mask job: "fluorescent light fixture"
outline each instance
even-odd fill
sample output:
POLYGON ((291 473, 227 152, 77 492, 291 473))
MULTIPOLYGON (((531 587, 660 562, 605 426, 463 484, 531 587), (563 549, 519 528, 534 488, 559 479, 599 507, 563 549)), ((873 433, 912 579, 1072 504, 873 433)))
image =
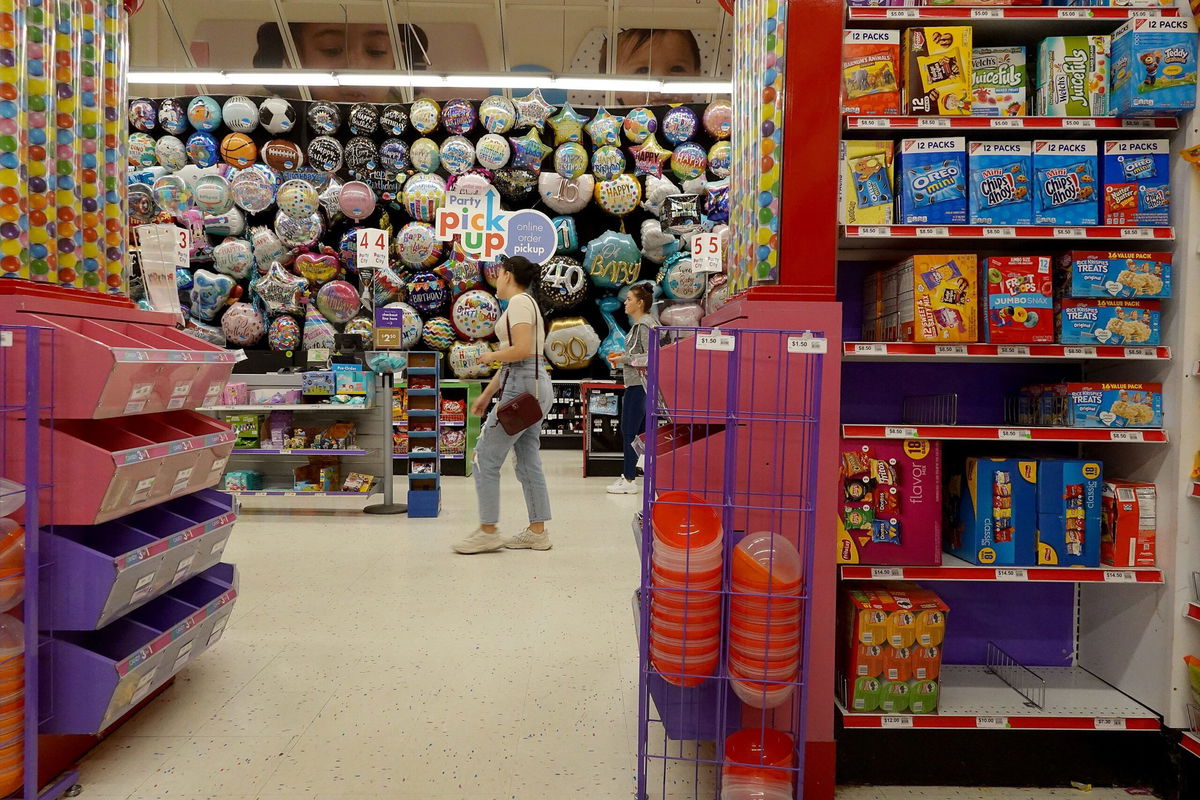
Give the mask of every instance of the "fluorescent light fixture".
POLYGON ((338 80, 332 73, 315 71, 263 70, 248 72, 226 72, 225 76, 231 84, 248 84, 270 86, 338 86, 338 80))
POLYGON ((550 88, 555 85, 554 80, 549 75, 542 73, 504 73, 500 74, 481 74, 447 75, 443 78, 445 86, 460 88, 526 88, 530 89, 539 88, 550 88))
POLYGON ((593 78, 559 77, 553 80, 553 87, 566 90, 635 91, 642 91, 655 93, 660 92, 663 84, 661 80, 651 79, 614 77, 610 78, 593 78))
POLYGON ((405 86, 435 86, 444 85, 444 79, 442 75, 426 73, 366 72, 359 73, 334 73, 339 86, 351 86, 398 87, 405 86))
POLYGON ((231 83, 226 75, 219 71, 179 70, 175 71, 149 71, 131 70, 128 74, 128 83, 133 84, 207 84, 222 85, 231 83))
POLYGON ((677 81, 663 81, 663 92, 669 94, 731 94, 732 86, 731 82, 677 81))

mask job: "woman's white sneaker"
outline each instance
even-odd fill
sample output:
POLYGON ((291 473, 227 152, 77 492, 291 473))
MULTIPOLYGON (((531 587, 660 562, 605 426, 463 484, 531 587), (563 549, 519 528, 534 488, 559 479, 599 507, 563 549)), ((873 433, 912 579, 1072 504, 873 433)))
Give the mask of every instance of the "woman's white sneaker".
POLYGON ((454 552, 461 554, 476 554, 495 551, 505 546, 505 540, 498 532, 488 533, 478 527, 473 533, 453 546, 454 552))
POLYGON ((618 480, 608 486, 606 492, 612 494, 637 494, 641 492, 635 480, 631 481, 621 476, 618 480))
POLYGON ((518 534, 505 542, 504 546, 509 549, 530 549, 542 551, 549 550, 552 546, 547 532, 540 533, 536 533, 527 528, 518 534))

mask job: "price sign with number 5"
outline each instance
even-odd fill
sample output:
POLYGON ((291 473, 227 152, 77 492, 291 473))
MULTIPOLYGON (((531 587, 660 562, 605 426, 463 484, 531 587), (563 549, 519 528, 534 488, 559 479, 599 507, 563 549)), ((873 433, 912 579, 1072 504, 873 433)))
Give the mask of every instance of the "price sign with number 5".
POLYGON ((703 233, 692 236, 692 253, 693 271, 701 273, 718 273, 723 271, 721 238, 718 234, 710 233, 703 233))
POLYGON ((365 228, 360 230, 357 237, 356 248, 357 265, 360 270, 382 269, 388 265, 389 235, 385 230, 365 228))

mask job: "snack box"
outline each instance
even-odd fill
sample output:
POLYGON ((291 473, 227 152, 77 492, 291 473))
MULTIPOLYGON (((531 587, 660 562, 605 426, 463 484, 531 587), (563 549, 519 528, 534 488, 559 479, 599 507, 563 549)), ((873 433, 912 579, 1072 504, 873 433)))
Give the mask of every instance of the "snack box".
POLYGON ((1156 490, 1155 484, 1113 479, 1104 480, 1102 492, 1102 518, 1101 563, 1117 567, 1154 567, 1156 563, 1156 490))
POLYGON ((847 30, 844 36, 842 60, 842 114, 899 115, 901 101, 899 84, 900 32, 885 30, 847 30))
POLYGON ((892 565, 941 565, 942 484, 940 443, 921 439, 903 440, 856 440, 842 439, 840 452, 841 490, 838 525, 838 563, 892 565))
POLYGON ((225 420, 231 427, 236 436, 234 444, 235 449, 254 449, 260 447, 261 435, 262 416, 255 414, 231 414, 226 416, 225 420))
POLYGON ((221 400, 221 405, 246 405, 249 401, 249 394, 247 384, 243 382, 233 382, 226 384, 222 391, 221 400))
POLYGON ((896 171, 899 199, 899 223, 936 225, 965 224, 968 219, 968 203, 966 141, 963 137, 909 138, 902 140, 896 171))
POLYGON ((969 203, 971 224, 998 225, 1031 225, 1033 220, 1033 202, 1031 160, 1032 142, 1007 142, 977 141, 969 144, 969 203))
POLYGON ((1039 140, 1033 142, 1032 167, 1034 186, 1034 225, 1094 226, 1099 224, 1098 179, 1097 142, 1084 140, 1039 140))
POLYGON ((1111 107, 1114 114, 1121 117, 1177 114, 1193 109, 1195 105, 1197 78, 1197 29, 1192 18, 1169 18, 1148 17, 1129 20, 1117 30, 1112 39, 1112 90, 1111 107))
POLYGON ((981 565, 1010 566, 1033 566, 1037 564, 1036 499, 1037 461, 996 458, 967 458, 963 473, 952 478, 948 485, 948 507, 954 515, 952 524, 943 536, 947 539, 948 551, 968 562, 981 565))
POLYGON ((1161 428, 1163 424, 1162 383, 1078 383, 1070 382, 1066 384, 1068 404, 1068 424, 1073 427, 1104 428, 1161 428))
POLYGON ((227 491, 248 491, 261 490, 263 486, 263 473, 255 470, 231 470, 223 475, 222 490, 227 491))
POLYGON ((994 343, 1053 343, 1055 338, 1054 321, 1053 279, 1051 260, 1049 256, 1004 256, 985 258, 983 265, 985 284, 981 294, 981 318, 984 341, 994 343))
POLYGON ((972 104, 972 29, 968 26, 945 26, 941 27, 915 27, 904 29, 901 52, 904 107, 902 113, 909 115, 970 115, 972 104))
POLYGON ((975 116, 992 117, 1019 117, 1028 114, 1028 80, 1026 64, 1026 48, 1018 46, 1008 47, 977 48, 973 50, 971 115, 975 116))
POLYGON ((1104 225, 1165 226, 1170 224, 1170 143, 1168 139, 1105 140, 1102 166, 1104 225))
POLYGON ((1109 62, 1111 41, 1108 35, 1076 35, 1046 38, 1039 44, 1036 102, 1036 115, 1062 117, 1096 117, 1107 116, 1109 112, 1109 62))
POLYGON ((1170 297, 1172 293, 1172 267, 1173 255, 1168 252, 1122 251, 1071 251, 1059 256, 1058 281, 1062 296, 1073 298, 1139 298, 1154 299, 1170 297))
POLYGON ((307 396, 331 396, 336 394, 336 384, 333 370, 328 370, 306 372, 301 374, 301 392, 307 396))
POLYGON ((1102 465, 1096 461, 1064 459, 1044 459, 1039 462, 1037 478, 1038 537, 1038 565, 1097 567, 1100 562, 1102 465))
POLYGON ((977 257, 970 254, 949 255, 914 255, 897 265, 897 310, 900 341, 944 343, 978 341, 978 320, 977 257))
POLYGON ((893 159, 894 144, 890 141, 860 140, 841 141, 841 165, 839 175, 839 223, 847 224, 888 225, 894 221, 893 159))
POLYGON ((335 378, 336 394, 359 395, 367 395, 368 375, 361 371, 336 371, 335 378))
POLYGON ((1060 302, 1057 320, 1059 342, 1063 344, 1106 345, 1160 345, 1160 302, 1155 300, 1109 299, 1094 298, 1080 299, 1063 298, 1060 302))

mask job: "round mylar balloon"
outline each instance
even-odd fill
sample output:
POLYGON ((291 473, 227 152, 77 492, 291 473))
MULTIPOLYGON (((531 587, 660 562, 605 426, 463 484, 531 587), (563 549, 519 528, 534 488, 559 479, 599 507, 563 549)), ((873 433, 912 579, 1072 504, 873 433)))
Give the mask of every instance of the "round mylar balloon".
POLYGON ((699 127, 699 121, 694 110, 687 105, 680 105, 669 110, 664 116, 661 128, 664 138, 674 146, 690 140, 696 135, 699 127))
POLYGON ((650 134, 655 132, 658 127, 657 120, 652 110, 642 107, 632 109, 626 114, 622 127, 626 139, 632 144, 642 144, 650 134))
POLYGON ((374 212, 376 199, 374 192, 368 185, 360 181, 352 181, 342 185, 339 196, 339 207, 348 217, 357 223, 374 212))
POLYGON ((708 105, 703 114, 703 123, 706 131, 716 139, 726 139, 730 137, 732 129, 732 106, 728 100, 715 100, 708 105))
POLYGON ((678 252, 666 258, 661 271, 662 277, 661 282, 667 296, 673 299, 688 300, 696 300, 703 296, 705 285, 705 274, 694 272, 691 254, 687 252, 678 252))
POLYGON ((581 317, 569 317, 554 320, 546 335, 544 352, 546 357, 554 366, 564 369, 584 369, 600 347, 600 339, 593 327, 581 317))
POLYGON ((408 144, 399 138, 388 138, 379 146, 379 157, 382 167, 387 171, 397 173, 403 173, 411 168, 411 163, 408 144))
POLYGON ((479 112, 480 118, 484 128, 492 134, 502 134, 511 130, 516 119, 516 112, 512 103, 508 98, 498 95, 493 95, 482 101, 479 112))
POLYGON ((247 97, 238 95, 226 100, 222 108, 222 116, 224 124, 232 131, 242 133, 252 132, 259 124, 259 113, 258 106, 247 97))
POLYGON ((454 328, 450 320, 443 316, 430 318, 423 327, 423 341, 431 349, 443 351, 448 350, 457 340, 454 328))
POLYGON ((489 292, 479 289, 472 289, 461 294, 453 303, 451 318, 454 328, 464 337, 470 339, 481 339, 491 336, 501 312, 498 300, 489 292))
POLYGON ((295 110, 291 103, 282 97, 274 96, 264 99, 258 108, 260 125, 269 133, 277 135, 289 132, 294 128, 298 118, 295 110))
POLYGON ((451 369, 455 376, 461 379, 482 378, 491 374, 491 365, 478 363, 480 357, 492 349, 487 342, 478 340, 470 342, 457 342, 451 347, 448 358, 451 369))
POLYGON ((618 146, 606 145, 597 149, 592 156, 592 172, 597 179, 602 181, 611 179, 624 172, 627 166, 627 162, 623 152, 618 146))
POLYGON ((536 295, 540 305, 549 310, 563 310, 575 306, 587 296, 588 282, 585 271, 578 260, 568 256, 556 255, 541 267, 541 276, 536 289, 536 295))
POLYGON ((732 145, 727 139, 714 144, 708 151, 708 167, 714 176, 720 179, 729 177, 731 173, 732 153, 732 145))
POLYGON ((587 245, 584 254, 584 266, 586 271, 596 285, 607 288, 619 288, 638 279, 641 266, 641 255, 632 237, 628 234, 606 231, 587 245))
POLYGON ((440 176, 433 174, 417 174, 409 178, 404 187, 403 198, 403 204, 410 216, 417 220, 425 222, 432 222, 438 209, 444 204, 446 193, 446 180, 440 176))
POLYGON ((481 137, 475 146, 475 156, 479 164, 489 170, 496 170, 502 168, 509 162, 511 155, 511 149, 507 139, 497 134, 489 133, 481 137))
POLYGON ((353 227, 346 231, 342 236, 339 242, 338 249, 338 256, 341 261, 348 271, 352 273, 357 272, 357 238, 362 229, 357 227, 353 227))
POLYGON ((226 310, 221 320, 221 328, 229 343, 241 347, 253 345, 261 339, 266 331, 266 325, 260 312, 251 303, 239 302, 234 304, 226 310))
POLYGON ((161 166, 171 171, 176 171, 187 165, 188 157, 184 143, 177 137, 172 135, 167 135, 158 139, 155 145, 155 155, 158 162, 161 166))
POLYGON ((636 209, 641 200, 642 192, 641 184, 634 176, 623 174, 612 179, 596 183, 594 194, 597 204, 605 211, 616 216, 623 216, 630 213, 636 209))
POLYGON ((258 154, 257 145, 248 135, 240 133, 230 133, 221 141, 220 152, 223 162, 237 168, 244 168, 253 164, 258 154))
POLYGON ((344 159, 346 167, 354 173, 368 172, 375 169, 379 162, 379 156, 378 149, 373 140, 365 136, 357 136, 350 139, 344 147, 344 159))
POLYGON ((274 139, 267 142, 260 151, 260 155, 267 165, 276 170, 288 171, 298 169, 304 163, 304 154, 300 147, 291 141, 283 139, 274 139))
POLYGON ((231 190, 235 204, 240 208, 252 214, 260 213, 268 209, 275 199, 276 189, 274 182, 260 170, 254 169, 244 169, 235 174, 230 182, 231 190))
POLYGON ((180 215, 190 206, 192 199, 191 189, 183 179, 176 175, 172 174, 162 176, 156 180, 152 188, 154 199, 159 208, 174 216, 180 215))
MULTIPOLYGON (((185 146, 189 159, 198 166, 202 168, 210 167, 217 163, 219 152, 219 146, 215 138, 209 133, 205 131, 199 131, 190 135, 185 146)), ((131 134, 130 139, 130 155, 131 161, 134 156, 133 146, 135 141, 136 134, 131 134)))
POLYGON ((138 224, 146 224, 153 218, 157 210, 151 187, 141 183, 137 183, 130 186, 128 190, 128 206, 131 219, 138 224))
POLYGON ((197 180, 192 188, 195 205, 203 212, 209 214, 222 214, 228 212, 233 206, 233 201, 230 184, 224 177, 214 174, 207 174, 197 180))
POLYGON ((415 130, 422 135, 428 135, 437 129, 440 116, 440 107, 436 101, 426 98, 422 98, 415 101, 411 106, 409 112, 410 121, 415 130))
POLYGON ((401 105, 388 105, 379 118, 380 127, 384 133, 398 137, 404 134, 409 124, 408 112, 401 105))
POLYGON ((407 266, 412 268, 434 265, 440 258, 442 248, 441 243, 437 240, 433 226, 425 222, 415 221, 403 226, 394 238, 393 247, 396 256, 407 266))
POLYGON ((359 103, 352 106, 348 118, 349 131, 355 135, 369 136, 375 133, 379 126, 380 112, 372 103, 359 103))
POLYGON ((440 165, 440 150, 438 146, 432 139, 422 138, 412 144, 410 151, 411 164, 420 172, 430 174, 435 173, 440 165))
POLYGON ((441 146, 439 155, 442 166, 452 175, 462 175, 475 166, 476 155, 475 146, 465 136, 455 135, 447 138, 441 146))
POLYGON ((410 349, 419 342, 422 332, 422 324, 420 315, 414 307, 404 302, 392 302, 387 304, 385 308, 399 308, 403 310, 403 317, 401 339, 401 349, 410 349))
MULTIPOLYGON (((528 198, 538 186, 539 176, 532 171, 508 166, 496 171, 494 178, 494 184, 504 199, 511 203, 518 203, 528 198)), ((542 178, 551 177, 558 181, 565 180, 556 174, 549 174, 543 173, 542 178)))
POLYGON ((707 168, 707 153, 702 146, 694 142, 685 142, 677 147, 671 157, 671 170, 679 180, 684 181, 691 180, 703 176, 707 168))
POLYGON ((372 320, 366 317, 359 316, 346 323, 342 333, 349 334, 356 334, 361 338, 365 347, 371 347, 374 336, 374 326, 372 320))
POLYGON ((475 110, 470 100, 460 99, 448 100, 441 110, 441 121, 444 128, 452 134, 464 135, 470 132, 475 125, 477 119, 475 110))
POLYGON ((324 231, 324 225, 319 215, 315 213, 305 217, 292 217, 280 211, 274 219, 275 230, 284 244, 289 247, 301 247, 314 244, 324 231))
POLYGON ((584 175, 574 179, 567 179, 555 173, 542 173, 537 180, 540 196, 549 208, 560 214, 570 214, 579 212, 589 204, 597 185, 592 175, 584 175))
POLYGON ((583 145, 573 141, 569 141, 558 146, 554 155, 554 166, 557 173, 565 178, 572 179, 578 178, 586 172, 588 165, 588 154, 583 145))
POLYGON ((129 135, 128 155, 129 163, 135 167, 140 166, 146 167, 155 166, 158 162, 155 150, 156 144, 154 139, 147 133, 138 132, 129 135))
POLYGON ((197 131, 212 131, 219 127, 222 122, 220 105, 212 98, 208 96, 197 96, 190 101, 187 108, 188 120, 197 131))
POLYGON ((317 171, 329 173, 337 172, 343 164, 343 148, 340 142, 329 136, 318 136, 311 141, 307 148, 307 159, 310 166, 317 171))
POLYGON ((336 132, 341 125, 341 111, 337 105, 328 101, 317 101, 310 104, 307 113, 308 122, 312 130, 320 136, 327 136, 336 132))
POLYGON ((361 308, 361 302, 356 288, 346 281, 336 280, 325 284, 318 290, 316 301, 317 308, 327 319, 336 324, 344 324, 354 318, 361 308))
POLYGON ((449 299, 449 292, 443 279, 432 272, 421 272, 411 277, 407 283, 408 295, 408 302, 415 308, 427 315, 435 314, 445 307, 449 299))
POLYGON ((295 218, 306 217, 317 212, 319 205, 318 193, 309 181, 298 179, 294 179, 286 182, 279 188, 276 197, 276 202, 282 212, 287 215, 295 218))
POLYGON ((301 331, 299 325, 293 317, 286 315, 275 318, 270 324, 268 332, 268 342, 271 349, 279 352, 293 351, 299 346, 301 338, 301 331))
POLYGON ((186 108, 180 100, 175 98, 166 98, 161 101, 158 110, 158 121, 161 128, 166 132, 177 136, 187 132, 188 122, 186 108))
POLYGON ((250 273, 254 265, 253 251, 250 242, 244 239, 229 237, 213 248, 213 265, 216 270, 237 280, 245 279, 250 273))

